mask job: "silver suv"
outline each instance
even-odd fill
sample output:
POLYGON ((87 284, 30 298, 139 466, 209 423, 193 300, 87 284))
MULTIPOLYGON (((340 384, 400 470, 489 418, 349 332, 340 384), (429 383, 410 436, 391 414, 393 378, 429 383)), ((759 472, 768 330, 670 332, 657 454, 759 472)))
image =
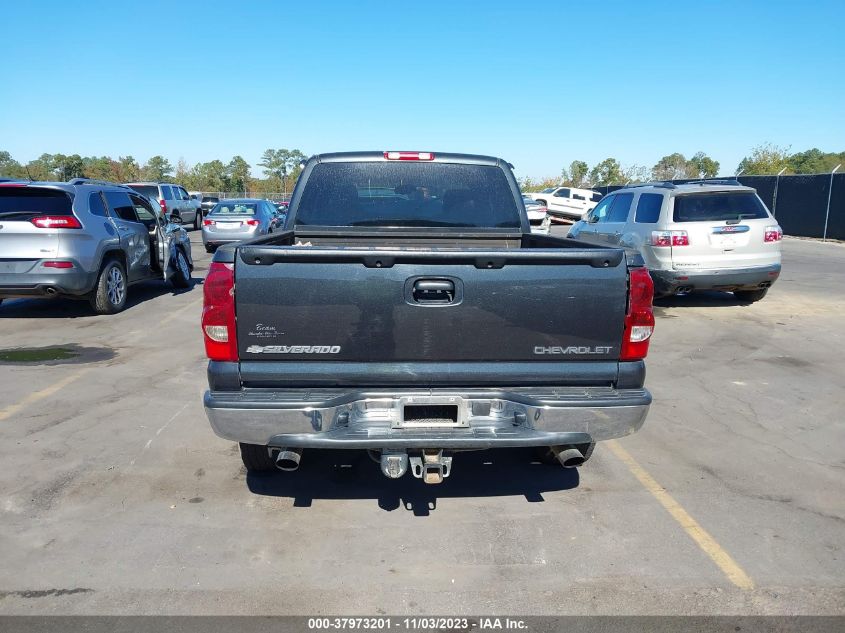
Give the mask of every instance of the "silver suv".
POLYGON ((0 183, 0 299, 12 297, 50 297, 59 296, 88 299, 96 312, 102 314, 119 312, 125 307, 128 285, 148 279, 170 279, 176 287, 186 287, 190 284, 192 264, 190 241, 184 229, 163 215, 158 204, 121 185, 84 179, 76 179, 66 183, 13 181, 0 183))
POLYGON ((643 256, 654 281, 656 297, 708 289, 732 291, 737 298, 750 302, 761 300, 780 274, 782 230, 753 189, 732 181, 702 181, 687 184, 653 183, 622 188, 603 198, 584 220, 578 222, 569 230, 569 237, 593 243, 637 249, 643 256))
POLYGON ((191 197, 185 189, 179 185, 160 182, 137 182, 124 184, 151 200, 155 200, 161 207, 163 212, 169 216, 174 216, 180 220, 182 224, 191 225, 197 230, 201 229, 202 220, 201 203, 198 199, 191 197))

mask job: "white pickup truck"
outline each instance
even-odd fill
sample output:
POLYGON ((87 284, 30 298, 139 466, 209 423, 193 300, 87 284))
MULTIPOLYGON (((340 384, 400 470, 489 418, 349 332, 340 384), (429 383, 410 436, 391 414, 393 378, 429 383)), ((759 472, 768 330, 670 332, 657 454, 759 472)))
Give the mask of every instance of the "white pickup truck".
POLYGON ((561 220, 578 221, 595 207, 602 197, 601 193, 592 190, 568 187, 551 187, 538 192, 527 193, 532 199, 546 205, 549 215, 554 220, 561 220))

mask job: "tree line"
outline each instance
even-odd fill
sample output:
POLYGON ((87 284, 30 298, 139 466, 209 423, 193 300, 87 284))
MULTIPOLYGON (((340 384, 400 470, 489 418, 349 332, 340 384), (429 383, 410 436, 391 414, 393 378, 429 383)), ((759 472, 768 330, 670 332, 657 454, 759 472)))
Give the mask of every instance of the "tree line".
POLYGON ((81 177, 109 181, 118 183, 140 181, 173 181, 190 190, 221 192, 243 192, 266 193, 291 191, 301 170, 300 163, 308 157, 299 149, 266 149, 258 163, 266 178, 256 178, 251 175, 252 166, 240 155, 235 155, 227 162, 217 159, 189 166, 182 158, 174 165, 165 157, 157 154, 141 165, 133 156, 120 156, 116 159, 108 156, 87 156, 44 153, 36 159, 23 163, 14 159, 9 152, 0 150, 0 177, 53 181, 65 181, 81 177))
MULTIPOLYGON (((607 158, 591 168, 585 161, 576 160, 562 170, 559 176, 540 179, 526 177, 519 179, 523 191, 537 191, 547 187, 564 186, 583 188, 660 180, 699 179, 716 177, 719 173, 720 163, 703 152, 698 152, 689 158, 678 152, 664 156, 651 168, 639 165, 623 166, 616 158, 607 158)), ((793 174, 829 173, 837 164, 845 164, 845 152, 823 152, 816 148, 792 154, 790 147, 783 148, 767 143, 754 148, 739 164, 735 172, 745 175, 773 175, 778 173, 793 174)))
MULTIPOLYGON (((44 154, 26 163, 17 162, 7 151, 0 151, 0 177, 64 181, 78 177, 84 177, 119 182, 172 180, 191 190, 205 191, 266 193, 291 191, 301 170, 300 165, 307 155, 297 149, 266 149, 257 164, 265 178, 256 178, 251 175, 252 166, 240 155, 235 155, 227 162, 217 159, 189 166, 182 158, 174 166, 162 155, 153 156, 142 165, 132 156, 118 157, 44 154)), ((610 157, 591 167, 585 161, 575 160, 556 177, 537 179, 526 177, 519 179, 523 191, 534 191, 553 186, 590 187, 660 180, 711 178, 719 174, 720 163, 703 152, 698 152, 689 158, 678 152, 663 157, 650 169, 639 165, 623 166, 617 159, 610 157)), ((816 148, 794 153, 789 149, 766 143, 754 148, 739 164, 736 171, 746 175, 794 174, 829 173, 837 164, 845 163, 845 152, 823 152, 816 148)))

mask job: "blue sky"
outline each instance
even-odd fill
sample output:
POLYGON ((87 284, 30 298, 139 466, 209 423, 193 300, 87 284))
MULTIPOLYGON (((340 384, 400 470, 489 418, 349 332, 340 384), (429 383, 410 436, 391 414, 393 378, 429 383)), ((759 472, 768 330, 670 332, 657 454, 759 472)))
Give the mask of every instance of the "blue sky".
POLYGON ((254 167, 265 148, 298 148, 307 153, 365 149, 395 149, 457 151, 498 155, 514 163, 519 175, 556 175, 575 158, 593 164, 609 156, 650 167, 665 153, 705 151, 722 163, 722 173, 732 173, 740 159, 754 146, 767 141, 799 151, 816 146, 825 151, 845 151, 845 2, 605 3, 598 9, 585 2, 365 2, 89 2, 18 2, 4 6, 0 26, 0 59, 4 59, 0 96, 0 147, 24 162, 45 152, 90 155, 132 155, 141 162, 156 154, 193 163, 242 154, 254 167))

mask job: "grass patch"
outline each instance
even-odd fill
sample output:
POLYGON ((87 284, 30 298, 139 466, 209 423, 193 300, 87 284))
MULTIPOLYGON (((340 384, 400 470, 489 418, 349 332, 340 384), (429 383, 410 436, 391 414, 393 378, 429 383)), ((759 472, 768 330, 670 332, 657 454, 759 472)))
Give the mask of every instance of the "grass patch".
POLYGON ((45 348, 25 348, 0 350, 0 362, 41 362, 57 360, 66 360, 74 358, 78 356, 78 352, 70 348, 58 347, 49 347, 45 348))

